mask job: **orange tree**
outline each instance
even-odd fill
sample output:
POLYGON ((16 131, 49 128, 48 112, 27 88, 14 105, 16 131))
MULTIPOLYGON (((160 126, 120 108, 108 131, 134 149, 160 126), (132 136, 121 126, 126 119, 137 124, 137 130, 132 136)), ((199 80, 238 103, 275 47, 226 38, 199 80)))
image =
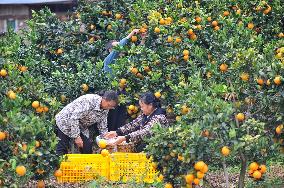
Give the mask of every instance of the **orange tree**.
MULTIPOLYGON (((43 179, 53 172, 58 162, 58 158, 55 154, 55 149, 56 139, 53 132, 54 120, 54 116, 62 106, 61 103, 66 103, 78 96, 93 90, 98 91, 112 86, 107 84, 106 77, 102 72, 102 62, 95 63, 105 55, 103 45, 104 40, 107 29, 103 27, 100 28, 100 23, 90 26, 87 24, 85 30, 79 14, 75 13, 68 21, 60 21, 53 13, 46 9, 33 14, 33 18, 28 21, 28 29, 21 31, 19 35, 10 32, 0 40, 1 63, 0 66, 1 76, 0 97, 1 95, 0 126, 0 142, 1 162, 0 185, 8 186, 14 184, 21 184, 32 178, 39 179, 43 179), (92 34, 93 30, 97 31, 101 30, 99 35, 92 34)), ((106 18, 100 13, 102 22, 106 18)), ((82 8, 86 5, 82 4, 82 8)))
MULTIPOLYGON (((154 92, 160 91, 164 100, 164 105, 168 107, 170 112, 173 106, 177 115, 177 120, 182 119, 182 123, 192 125, 181 128, 181 132, 188 130, 193 131, 196 125, 212 134, 211 144, 206 144, 209 151, 207 155, 213 156, 212 149, 220 159, 220 150, 224 156, 229 155, 230 149, 241 162, 241 169, 239 183, 239 187, 244 187, 244 180, 247 163, 255 161, 263 164, 267 158, 274 155, 275 149, 271 142, 277 126, 277 134, 281 134, 282 111, 283 100, 281 96, 283 92, 282 80, 283 70, 283 34, 280 29, 283 25, 280 11, 283 7, 277 2, 248 2, 240 1, 216 6, 217 1, 189 4, 178 1, 170 1, 157 5, 153 2, 146 5, 132 6, 135 17, 130 13, 129 18, 141 27, 141 32, 149 31, 146 44, 140 47, 133 45, 128 50, 128 56, 121 58, 114 67, 117 73, 117 81, 112 84, 125 88, 133 96, 142 91, 150 90, 154 92), (122 78, 126 79, 126 84, 122 85, 118 82, 122 78), (199 99, 200 93, 207 93, 203 98, 199 99), (191 95, 196 91, 198 97, 191 95), (197 79, 196 88, 192 88, 197 79), (202 111, 196 110, 202 107, 202 111), (149 11, 140 10, 144 8, 149 11)), ((175 138, 183 144, 184 137, 175 137, 178 130, 170 128, 165 130, 165 135, 170 134, 164 137, 160 129, 156 132, 157 137, 152 138, 147 151, 153 154, 161 163, 161 169, 165 166, 167 178, 176 183, 181 183, 178 178, 191 168, 182 171, 183 165, 175 169, 175 163, 169 166, 168 160, 172 158, 177 161, 178 154, 182 155, 182 145, 178 144, 172 153, 173 148, 168 146, 170 138, 175 138)), ((199 159, 206 160, 206 156, 192 149, 193 161, 188 163, 192 166, 199 159)), ((264 176, 258 172, 249 172, 257 180, 264 176)), ((196 144, 196 140, 189 140, 188 144, 196 144)), ((196 138, 205 139, 199 133, 196 138)), ((199 184, 198 180, 193 184, 199 184)))
POLYGON ((44 86, 42 82, 41 77, 37 77, 32 74, 32 69, 21 63, 34 59, 33 54, 22 59, 18 59, 18 51, 20 44, 20 37, 15 34, 9 33, 5 38, 1 38, 1 75, 0 96, 1 100, 0 121, 0 129, 1 133, 0 146, 1 159, 0 166, 0 185, 5 186, 22 184, 32 177, 36 179, 43 179, 53 172, 58 163, 58 158, 55 154, 55 148, 56 140, 53 131, 53 126, 54 122, 51 118, 59 107, 59 103, 47 93, 44 90, 44 86))
MULTIPOLYGON (((103 75, 102 68, 102 63, 95 64, 99 56, 103 52, 102 43, 103 38, 98 34, 92 34, 96 27, 95 25, 89 26, 83 24, 78 13, 65 22, 60 20, 52 13, 46 9, 33 14, 33 18, 28 23, 29 29, 25 36, 33 45, 23 43, 20 49, 24 51, 21 57, 30 53, 37 54, 34 60, 38 63, 31 63, 38 65, 33 68, 34 74, 42 75, 45 91, 57 97, 63 99, 71 100, 78 96, 91 90, 98 91, 107 87, 105 76, 103 75)), ((29 64, 27 61, 27 67, 29 64)))

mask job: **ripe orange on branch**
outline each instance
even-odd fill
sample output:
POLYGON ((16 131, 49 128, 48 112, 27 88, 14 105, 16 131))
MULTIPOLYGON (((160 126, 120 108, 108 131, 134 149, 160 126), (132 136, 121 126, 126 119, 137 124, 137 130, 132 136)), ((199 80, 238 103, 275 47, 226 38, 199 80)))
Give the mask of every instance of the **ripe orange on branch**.
POLYGON ((86 84, 82 84, 81 86, 83 91, 86 92, 89 90, 89 86, 86 84))
POLYGON ((199 162, 195 163, 194 168, 195 170, 199 171, 203 169, 206 164, 202 161, 197 161, 199 162))
POLYGON ((236 116, 236 119, 241 122, 242 121, 244 121, 245 117, 246 116, 242 113, 238 113, 236 116))
POLYGON ((0 76, 4 77, 7 76, 8 73, 7 72, 5 69, 1 69, 0 74, 0 76))
POLYGON ((255 162, 254 162, 249 165, 249 169, 254 171, 258 169, 259 167, 257 163, 255 162))
POLYGON ((0 141, 1 141, 5 140, 6 136, 7 135, 3 132, 0 132, 0 141))
POLYGON ((280 76, 276 76, 273 81, 275 81, 273 82, 277 85, 280 85, 281 83, 281 77, 280 76))
POLYGON ((138 69, 134 67, 131 67, 130 70, 132 73, 136 75, 138 73, 138 69))
POLYGON ((216 21, 214 21, 211 23, 213 27, 216 27, 218 24, 218 22, 216 21))
POLYGON ((223 156, 228 156, 230 154, 230 150, 229 147, 225 146, 223 148, 222 146, 221 152, 223 156))
POLYGON ((248 81, 249 79, 249 74, 247 73, 242 73, 241 76, 240 76, 243 81, 248 81))
POLYGON ((219 68, 220 68, 221 72, 226 72, 228 69, 228 65, 223 63, 224 64, 221 64, 219 68))
POLYGON ((155 92, 155 94, 154 94, 156 98, 160 98, 161 97, 161 93, 159 92, 155 92))
POLYGON ((254 28, 254 24, 252 23, 248 23, 247 27, 250 29, 253 29, 254 28))
POLYGON ((259 172, 263 173, 262 174, 266 173, 267 169, 265 165, 260 165, 259 168, 259 172))
POLYGON ((195 177, 193 174, 188 174, 185 176, 185 180, 187 184, 191 184, 193 181, 195 177))
POLYGON ((254 171, 252 176, 256 179, 260 179, 262 175, 261 172, 260 173, 257 169, 256 171, 254 171))
POLYGON ((16 173, 20 176, 24 176, 26 174, 26 170, 25 166, 17 166, 16 169, 16 173))
POLYGON ((229 11, 224 11, 223 16, 227 16, 231 13, 229 11))
POLYGON ((185 50, 184 49, 183 54, 185 57, 187 55, 188 57, 189 53, 189 50, 185 50))
POLYGON ((132 36, 131 38, 131 42, 137 42, 138 39, 137 36, 132 36))
POLYGON ((34 108, 38 108, 40 105, 39 101, 33 101, 32 106, 34 108))
POLYGON ((198 22, 198 23, 202 21, 202 18, 198 16, 199 17, 195 17, 196 22, 198 22))
POLYGON ((56 50, 56 54, 59 55, 63 53, 63 49, 61 48, 60 48, 56 50))
POLYGON ((123 16, 119 13, 115 14, 115 16, 116 19, 121 19, 122 17, 123 16))
POLYGON ((280 126, 277 126, 275 130, 276 134, 280 135, 282 131, 283 127, 283 125, 278 125, 280 126))
POLYGON ((16 99, 16 93, 14 93, 13 91, 9 93, 8 97, 13 100, 16 99))
POLYGON ((154 30, 155 33, 160 33, 160 28, 156 27, 154 30))

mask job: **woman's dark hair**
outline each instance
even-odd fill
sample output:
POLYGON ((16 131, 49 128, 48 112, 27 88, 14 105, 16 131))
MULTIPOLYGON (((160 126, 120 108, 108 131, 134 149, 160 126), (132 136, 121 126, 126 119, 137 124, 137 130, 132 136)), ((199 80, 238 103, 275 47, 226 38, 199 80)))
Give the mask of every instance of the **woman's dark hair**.
POLYGON ((150 92, 145 92, 147 93, 144 93, 141 95, 139 100, 144 103, 148 105, 151 104, 154 106, 152 107, 159 108, 161 107, 161 103, 159 99, 155 97, 155 95, 154 94, 150 92))
POLYGON ((101 96, 106 100, 109 101, 116 101, 114 102, 118 103, 118 96, 117 92, 112 90, 107 90, 109 91, 101 91, 97 94, 101 96))

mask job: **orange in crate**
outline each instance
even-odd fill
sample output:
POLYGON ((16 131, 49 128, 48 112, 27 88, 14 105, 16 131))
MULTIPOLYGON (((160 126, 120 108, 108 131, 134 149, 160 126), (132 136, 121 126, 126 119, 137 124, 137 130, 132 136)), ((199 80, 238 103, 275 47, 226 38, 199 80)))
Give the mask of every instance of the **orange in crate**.
POLYGON ((134 151, 134 144, 132 143, 124 143, 126 144, 121 144, 117 145, 117 151, 120 152, 129 153, 133 153, 134 151))

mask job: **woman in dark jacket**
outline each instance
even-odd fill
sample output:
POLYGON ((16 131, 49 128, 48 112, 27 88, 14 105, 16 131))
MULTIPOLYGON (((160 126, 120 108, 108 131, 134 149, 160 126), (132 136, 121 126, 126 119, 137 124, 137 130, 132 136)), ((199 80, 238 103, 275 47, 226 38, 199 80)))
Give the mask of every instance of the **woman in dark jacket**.
POLYGON ((159 124, 162 126, 168 126, 168 122, 166 118, 166 112, 165 110, 161 108, 161 105, 159 99, 157 99, 153 93, 147 92, 140 97, 139 104, 142 112, 143 113, 136 118, 136 119, 129 123, 121 127, 116 131, 111 131, 105 134, 105 138, 108 139, 112 138, 117 137, 116 141, 112 144, 115 145, 119 144, 125 141, 134 143, 136 146, 141 145, 142 142, 144 138, 149 137, 151 134, 151 129, 155 124, 159 124))

